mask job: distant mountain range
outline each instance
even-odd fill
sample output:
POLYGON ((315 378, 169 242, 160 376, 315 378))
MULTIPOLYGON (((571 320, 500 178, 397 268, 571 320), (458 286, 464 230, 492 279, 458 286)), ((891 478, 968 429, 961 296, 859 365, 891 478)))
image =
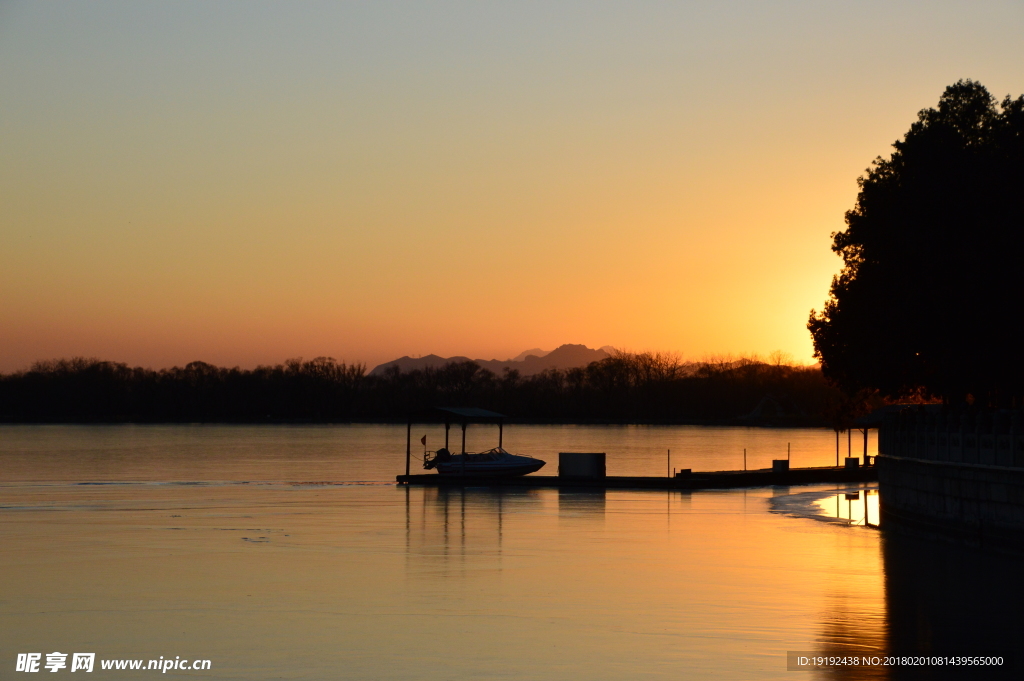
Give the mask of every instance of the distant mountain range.
POLYGON ((433 354, 416 358, 407 356, 376 366, 369 375, 381 375, 392 367, 398 367, 403 373, 430 367, 440 367, 452 362, 474 361, 482 367, 498 374, 502 373, 505 368, 518 370, 522 376, 530 376, 552 368, 563 370, 568 368, 581 367, 609 357, 614 348, 607 346, 597 349, 591 349, 583 345, 565 344, 551 351, 544 351, 538 348, 530 349, 511 359, 505 360, 486 360, 457 356, 445 358, 433 354))

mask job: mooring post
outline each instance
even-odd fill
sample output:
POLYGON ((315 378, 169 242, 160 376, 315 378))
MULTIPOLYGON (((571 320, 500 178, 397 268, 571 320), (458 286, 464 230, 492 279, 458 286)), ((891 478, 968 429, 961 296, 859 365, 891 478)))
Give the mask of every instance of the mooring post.
POLYGON ((407 426, 407 437, 406 476, 409 476, 411 471, 410 467, 411 457, 411 433, 412 417, 410 414, 409 419, 407 426))
POLYGON ((863 462, 864 466, 867 466, 869 462, 868 459, 868 429, 866 426, 863 430, 863 462))
MULTIPOLYGON (((836 467, 839 468, 839 456, 840 440, 839 442, 840 432, 837 427, 836 431, 836 467)), ((838 510, 837 515, 838 517, 838 510)))
POLYGON ((743 453, 744 471, 748 470, 747 469, 747 452, 746 448, 744 448, 743 453))
POLYGON ((791 443, 787 443, 787 461, 791 461, 791 443))
POLYGON ((462 422, 462 444, 461 448, 462 458, 462 475, 465 476, 466 456, 466 449, 465 445, 466 433, 466 422, 462 422))

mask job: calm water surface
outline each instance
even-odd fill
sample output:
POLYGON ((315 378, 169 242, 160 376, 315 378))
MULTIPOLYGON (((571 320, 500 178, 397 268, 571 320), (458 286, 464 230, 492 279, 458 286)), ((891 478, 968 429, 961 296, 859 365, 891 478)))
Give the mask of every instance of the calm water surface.
MULTIPOLYGON (((601 493, 403 488, 387 482, 404 466, 404 427, 0 426, 0 668, 13 670, 17 652, 96 652, 98 658, 206 658, 214 665, 210 671, 168 673, 212 679, 791 679, 813 675, 786 671, 786 650, 884 650, 889 643, 893 600, 886 587, 882 533, 827 512, 834 505, 872 498, 859 487, 814 486, 686 493, 612 491, 601 493)), ((835 454, 832 432, 714 428, 533 426, 508 429, 506 447, 548 459, 553 474, 559 450, 607 451, 611 474, 663 474, 669 447, 678 468, 734 469, 746 446, 751 468, 767 465, 792 443, 794 465, 826 465, 835 454)), ((882 673, 841 671, 836 678, 882 678, 882 673)), ((131 673, 96 670, 94 678, 135 678, 131 673)), ((470 449, 490 446, 482 428, 470 449)))
MULTIPOLYGON (((394 481, 396 473, 404 473, 406 426, 402 425, 290 426, 0 426, 1 481, 55 480, 75 481, 394 481)), ((792 467, 835 465, 835 433, 826 429, 782 429, 676 426, 509 426, 504 433, 504 447, 512 452, 530 455, 548 462, 538 475, 557 475, 557 453, 561 451, 596 451, 608 453, 608 475, 666 475, 669 449, 672 467, 699 470, 742 470, 746 448, 748 468, 770 468, 772 459, 785 458, 789 447, 792 467)), ((414 426, 413 472, 423 472, 421 436, 427 436, 428 449, 436 449, 444 444, 444 426, 414 426)), ((473 425, 467 431, 467 451, 480 451, 497 445, 497 426, 473 425)), ((863 454, 863 439, 857 435, 851 443, 854 457, 863 454)), ((450 435, 452 448, 459 446, 461 434, 453 427, 450 435)), ((851 447, 844 435, 840 442, 843 458, 851 447)), ((869 455, 876 454, 877 442, 869 437, 869 455)))

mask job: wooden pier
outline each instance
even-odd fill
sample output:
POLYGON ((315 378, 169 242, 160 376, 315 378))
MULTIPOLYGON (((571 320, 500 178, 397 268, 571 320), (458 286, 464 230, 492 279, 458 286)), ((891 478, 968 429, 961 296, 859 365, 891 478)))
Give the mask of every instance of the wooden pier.
POLYGON ((578 477, 534 475, 507 478, 495 477, 443 475, 435 474, 397 475, 396 481, 400 484, 432 486, 545 488, 694 490, 773 486, 803 485, 821 483, 853 483, 878 481, 877 470, 874 466, 853 468, 835 467, 795 468, 785 471, 761 470, 696 472, 678 477, 635 477, 613 476, 584 478, 578 477))

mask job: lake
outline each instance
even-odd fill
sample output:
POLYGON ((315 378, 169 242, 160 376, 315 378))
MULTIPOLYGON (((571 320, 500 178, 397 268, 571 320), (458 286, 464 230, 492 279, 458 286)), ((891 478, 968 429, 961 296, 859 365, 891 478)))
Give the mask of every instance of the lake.
MULTIPOLYGON (((392 482, 405 468, 406 425, 350 425, 334 426, 137 425, 119 426, 0 426, 1 481, 245 481, 365 481, 392 482)), ((749 469, 770 468, 772 459, 786 458, 788 447, 793 467, 836 465, 835 432, 827 429, 784 429, 694 426, 556 426, 512 425, 505 428, 503 446, 514 453, 531 455, 549 462, 538 475, 556 475, 558 451, 606 451, 608 475, 665 475, 669 450, 673 467, 697 470, 736 470, 744 468, 744 448, 749 469)), ((418 425, 413 430, 413 472, 422 472, 422 435, 431 451, 444 445, 444 425, 418 425)), ((472 425, 467 430, 467 451, 481 451, 498 445, 498 426, 472 425)), ((841 439, 841 457, 863 455, 863 437, 855 433, 851 444, 845 434, 841 439)), ((453 426, 449 437, 453 449, 461 445, 461 431, 453 426)), ((877 442, 873 432, 869 440, 869 455, 876 454, 877 442)))
MULTIPOLYGON (((964 637, 999 612, 976 602, 991 597, 984 582, 958 605, 928 596, 964 576, 1000 574, 1004 563, 986 559, 927 576, 928 589, 893 592, 892 582, 918 574, 922 555, 930 567, 963 557, 938 545, 896 545, 862 519, 877 522, 876 485, 814 486, 697 492, 444 489, 394 486, 393 479, 404 468, 405 426, 380 425, 300 426, 0 426, 0 620, 2 665, 14 665, 18 653, 96 653, 96 678, 129 678, 131 672, 99 669, 101 660, 211 660, 210 670, 170 670, 168 674, 210 679, 680 679, 900 678, 880 669, 788 673, 786 651, 881 651, 916 635, 914 614, 958 606, 958 624, 931 634, 964 637)), ((556 474, 558 451, 606 451, 611 475, 664 475, 668 449, 675 467, 708 470, 741 468, 744 447, 750 468, 766 467, 790 448, 794 466, 835 464, 835 435, 827 430, 633 426, 509 426, 505 448, 550 461, 543 473, 556 474)), ((470 428, 468 450, 493 446, 497 429, 470 428)), ((414 429, 433 449, 443 442, 443 428, 414 429)), ((1011 618, 1015 595, 1004 606, 1011 618)), ((993 652, 1006 643, 989 639, 993 652)))

